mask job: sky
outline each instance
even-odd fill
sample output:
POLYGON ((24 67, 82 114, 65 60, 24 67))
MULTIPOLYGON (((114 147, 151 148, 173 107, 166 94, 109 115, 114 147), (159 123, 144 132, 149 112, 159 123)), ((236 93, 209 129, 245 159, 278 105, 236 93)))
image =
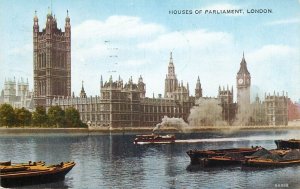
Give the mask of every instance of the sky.
POLYGON ((33 18, 36 10, 39 21, 40 30, 45 27, 46 17, 49 10, 57 17, 58 27, 64 31, 64 24, 68 9, 71 22, 71 40, 72 89, 75 95, 79 95, 83 80, 85 89, 88 96, 100 95, 100 80, 101 74, 105 83, 112 74, 113 80, 117 80, 119 75, 126 83, 132 75, 133 82, 137 82, 141 74, 146 85, 146 96, 151 97, 164 93, 164 82, 167 72, 170 53, 172 51, 177 79, 185 84, 189 83, 190 94, 194 95, 197 78, 199 75, 204 96, 213 97, 217 96, 219 86, 233 88, 236 97, 236 76, 244 53, 248 68, 252 78, 251 89, 252 100, 257 94, 263 101, 265 93, 269 94, 285 91, 293 101, 299 101, 300 94, 300 0, 289 0, 285 1, 271 0, 232 1, 204 0, 113 0, 109 1, 99 0, 28 0, 0 0, 0 89, 4 84, 5 79, 15 77, 17 81, 22 78, 28 78, 31 90, 33 87, 33 53, 32 36, 33 18), (205 14, 204 10, 241 10, 239 14, 205 14), (270 9, 272 13, 247 13, 254 9, 270 9), (193 14, 171 14, 185 9, 193 14), (195 14, 201 10, 202 14, 195 14))

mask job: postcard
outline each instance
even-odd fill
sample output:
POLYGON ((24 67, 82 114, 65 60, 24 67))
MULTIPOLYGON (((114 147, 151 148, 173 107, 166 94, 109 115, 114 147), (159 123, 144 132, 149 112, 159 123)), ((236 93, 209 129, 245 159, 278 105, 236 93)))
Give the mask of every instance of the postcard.
POLYGON ((300 136, 300 0, 285 1, 267 0, 242 1, 238 0, 219 1, 197 0, 182 1, 178 0, 115 0, 109 1, 99 0, 72 0, 17 1, 0 0, 0 149, 1 187, 27 186, 35 188, 238 188, 299 188, 300 136))

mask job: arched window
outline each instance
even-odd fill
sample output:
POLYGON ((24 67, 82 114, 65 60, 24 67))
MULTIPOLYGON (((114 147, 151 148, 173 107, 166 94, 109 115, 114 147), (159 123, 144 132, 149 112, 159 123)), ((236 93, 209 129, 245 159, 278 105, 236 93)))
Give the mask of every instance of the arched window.
POLYGON ((44 67, 48 66, 46 64, 46 53, 43 53, 43 63, 44 67))

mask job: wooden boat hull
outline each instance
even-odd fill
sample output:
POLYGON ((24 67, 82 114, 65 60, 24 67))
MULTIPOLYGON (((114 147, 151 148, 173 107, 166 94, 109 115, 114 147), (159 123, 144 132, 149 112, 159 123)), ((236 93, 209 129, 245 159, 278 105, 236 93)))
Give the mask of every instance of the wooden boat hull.
POLYGON ((48 171, 46 170, 36 170, 32 169, 32 170, 19 171, 11 173, 2 173, 0 174, 1 186, 4 187, 16 187, 28 185, 41 184, 60 181, 65 179, 65 176, 75 165, 74 161, 69 163, 66 163, 65 166, 61 167, 62 168, 56 167, 50 167, 48 171))
POLYGON ((290 149, 300 149, 300 140, 295 140, 291 139, 293 140, 276 140, 274 141, 277 146, 277 149, 285 149, 289 148, 290 149))
POLYGON ((248 167, 256 167, 260 168, 267 167, 282 167, 296 164, 300 164, 300 160, 295 160, 279 161, 265 160, 253 159, 249 159, 249 160, 244 161, 242 165, 248 167))
POLYGON ((204 165, 209 167, 218 166, 225 166, 236 165, 240 165, 244 159, 236 159, 221 157, 213 157, 211 158, 205 158, 204 163, 205 161, 204 165))
POLYGON ((228 149, 210 150, 190 150, 186 152, 190 158, 191 160, 191 164, 201 164, 203 163, 203 159, 218 156, 223 156, 227 153, 239 153, 243 155, 244 156, 250 156, 258 150, 260 149, 258 148, 231 148, 233 149, 228 149))

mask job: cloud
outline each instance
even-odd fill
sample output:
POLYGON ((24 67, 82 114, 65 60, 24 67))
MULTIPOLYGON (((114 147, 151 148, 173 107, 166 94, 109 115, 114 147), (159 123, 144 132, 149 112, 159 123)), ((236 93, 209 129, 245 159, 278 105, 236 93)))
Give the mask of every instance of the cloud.
MULTIPOLYGON (((74 26, 72 30, 72 62, 80 67, 86 66, 92 69, 91 70, 99 68, 99 65, 116 64, 122 61, 126 61, 131 58, 129 56, 135 55, 138 53, 134 53, 135 45, 137 41, 146 40, 150 40, 152 35, 154 36, 165 31, 165 28, 161 25, 154 23, 145 23, 138 17, 116 15, 108 17, 105 21, 97 20, 87 20, 78 25, 74 26), (92 66, 96 66, 93 69, 92 66)), ((138 65, 142 63, 135 60, 135 64, 133 61, 126 63, 138 65)))
POLYGON ((298 52, 300 51, 299 47, 294 47, 286 45, 278 45, 270 44, 261 47, 247 55, 246 59, 250 68, 253 80, 253 84, 261 87, 260 91, 273 93, 274 89, 277 92, 288 91, 291 95, 291 99, 295 100, 299 97, 296 95, 300 93, 300 88, 295 86, 300 86, 300 80, 299 76, 300 68, 299 61, 300 63, 300 56, 298 52))
POLYGON ((132 60, 127 60, 123 62, 120 63, 127 66, 141 66, 146 64, 149 63, 147 60, 142 60, 134 59, 132 60))
POLYGON ((202 29, 197 30, 185 31, 179 32, 179 31, 163 34, 159 36, 153 41, 148 42, 139 44, 138 45, 139 48, 151 50, 156 49, 154 50, 169 49, 178 49, 195 48, 199 48, 203 49, 212 46, 228 44, 232 42, 232 37, 230 34, 223 32, 210 32, 206 30, 202 29))
POLYGON ((286 58, 291 56, 293 57, 297 56, 297 49, 294 48, 286 45, 274 45, 270 44, 272 45, 266 45, 254 51, 249 54, 249 59, 254 62, 259 62, 271 60, 275 60, 279 58, 286 58))
POLYGON ((9 54, 14 56, 18 56, 23 55, 21 56, 26 56, 31 53, 33 49, 33 44, 31 43, 27 43, 29 44, 26 44, 20 47, 16 47, 12 49, 9 53, 9 54))
POLYGON ((108 17, 105 21, 95 20, 88 20, 74 27, 72 34, 75 39, 91 39, 100 38, 104 39, 109 40, 113 37, 114 38, 134 38, 147 36, 162 32, 165 30, 163 26, 153 23, 143 23, 139 17, 125 16, 120 16, 116 15, 108 17))
POLYGON ((270 26, 281 25, 292 24, 296 24, 300 23, 300 19, 298 18, 288 18, 290 19, 286 19, 278 20, 266 23, 266 25, 270 26))

